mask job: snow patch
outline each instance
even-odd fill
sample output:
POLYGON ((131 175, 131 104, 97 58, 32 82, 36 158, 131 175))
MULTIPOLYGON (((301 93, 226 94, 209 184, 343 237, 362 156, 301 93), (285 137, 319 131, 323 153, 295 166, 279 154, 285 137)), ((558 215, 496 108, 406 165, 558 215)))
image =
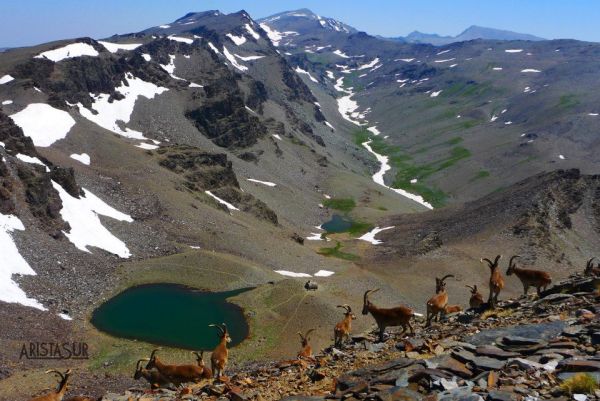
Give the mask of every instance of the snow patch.
POLYGON ((260 59, 266 57, 264 56, 241 56, 237 54, 235 54, 233 55, 243 61, 251 61, 260 59))
POLYGON ((175 41, 184 43, 188 44, 192 44, 193 43, 193 39, 182 37, 175 36, 171 35, 172 36, 168 36, 169 39, 175 41))
POLYGON ((316 83, 318 83, 318 80, 313 77, 308 71, 304 70, 299 67, 296 67, 295 71, 298 73, 304 74, 308 76, 310 80, 316 83))
POLYGON ((102 41, 98 41, 98 43, 102 44, 109 52, 114 53, 118 52, 120 50, 124 50, 128 51, 133 50, 142 45, 141 43, 126 44, 114 43, 102 41))
POLYGON ((7 74, 7 75, 2 76, 0 79, 0 84, 5 84, 14 80, 14 76, 13 78, 12 76, 7 74))
POLYGON ((230 53, 226 47, 224 45, 223 49, 223 53, 224 55, 234 67, 243 72, 248 70, 248 67, 245 66, 237 62, 237 61, 234 56, 230 53))
POLYGON ((494 72, 495 71, 500 71, 504 69, 501 67, 493 67, 494 72))
POLYGON ((11 100, 4 100, 6 101, 2 101, 2 105, 9 105, 13 103, 13 101, 11 100))
POLYGON ((435 63, 443 63, 455 60, 455 58, 452 58, 448 59, 444 59, 438 60, 434 60, 435 63))
POLYGON ((380 133, 380 132, 377 128, 376 126, 373 126, 366 129, 371 132, 375 135, 379 135, 380 133))
POLYGON ((357 70, 369 69, 374 67, 379 62, 379 58, 377 56, 375 59, 368 63, 362 65, 357 68, 357 70))
POLYGON ((148 54, 145 53, 141 55, 144 59, 144 60, 148 62, 151 61, 152 57, 151 59, 151 56, 148 54))
POLYGON ((247 32, 256 40, 257 40, 261 37, 260 36, 250 25, 251 24, 246 23, 244 26, 247 32))
POLYGON ((56 62, 60 61, 64 59, 83 56, 98 56, 99 54, 97 50, 92 46, 86 43, 74 43, 59 48, 43 52, 33 58, 45 58, 52 61, 56 62))
POLYGON ((160 94, 168 90, 168 89, 140 79, 129 73, 125 77, 126 84, 122 83, 120 87, 114 89, 125 97, 120 100, 113 100, 109 102, 110 94, 100 94, 96 96, 91 108, 98 113, 94 114, 80 103, 78 103, 79 112, 84 117, 102 127, 113 132, 128 138, 144 140, 145 138, 142 133, 126 127, 123 129, 119 126, 118 122, 128 123, 135 106, 138 95, 151 99, 160 94))
POLYGON ((438 56, 449 52, 452 50, 450 49, 446 49, 448 50, 444 50, 437 53, 436 55, 438 55, 438 56))
POLYGON ((203 88, 203 85, 198 84, 196 83, 190 82, 189 86, 187 87, 196 88, 203 88))
POLYGON ((166 29, 170 28, 171 26, 167 24, 163 25, 160 25, 159 28, 166 29))
POLYGON ((11 234, 16 230, 22 231, 26 229, 20 219, 13 215, 5 215, 0 213, 0 255, 2 255, 2 262, 0 265, 0 301, 11 303, 18 303, 22 305, 32 307, 41 310, 47 310, 44 306, 36 300, 28 297, 25 293, 12 278, 13 274, 22 275, 36 275, 35 272, 21 255, 15 243, 11 234))
POLYGON ((524 69, 520 71, 523 73, 527 73, 531 72, 534 73, 538 73, 542 72, 540 70, 528 68, 529 69, 524 69))
POLYGON ((53 181, 52 184, 55 190, 58 192, 63 205, 60 213, 64 221, 70 224, 70 232, 64 232, 68 239, 79 249, 86 252, 91 252, 88 247, 96 247, 120 256, 122 258, 129 258, 131 254, 124 242, 116 237, 102 225, 98 215, 109 217, 120 221, 133 222, 133 219, 128 215, 120 212, 113 208, 89 191, 83 188, 84 195, 78 199, 72 196, 63 189, 60 185, 53 181))
POLYGON ((274 187, 278 184, 272 183, 274 182, 263 181, 251 178, 247 178, 247 182, 248 181, 265 185, 265 186, 274 187))
POLYGON ((401 59, 396 59, 393 61, 403 61, 409 63, 407 62, 411 62, 416 59, 412 58, 399 58, 401 59))
POLYGON ((384 181, 384 176, 387 171, 391 169, 391 167, 388 162, 389 160, 388 156, 385 156, 377 153, 370 147, 371 139, 362 144, 368 151, 374 155, 381 165, 380 170, 372 176, 374 182, 393 191, 418 203, 430 209, 434 209, 432 205, 424 200, 421 196, 410 193, 401 189, 398 189, 387 186, 384 181))
POLYGON ((519 53, 523 51, 523 49, 506 49, 505 52, 508 53, 519 53))
POLYGON ((343 58, 350 58, 350 56, 349 56, 340 50, 338 49, 336 50, 334 50, 333 53, 343 58))
POLYGON ((380 240, 375 239, 375 236, 380 232, 394 228, 394 226, 388 226, 390 227, 379 228, 381 227, 376 227, 362 236, 357 239, 365 241, 372 243, 371 244, 377 245, 383 242, 380 240))
POLYGON ((159 148, 159 146, 142 142, 141 144, 135 145, 136 147, 147 150, 154 150, 159 148))
POLYGON ((565 156, 561 154, 558 156, 560 158, 558 159, 565 160, 565 156))
POLYGON ((237 36, 230 33, 226 34, 226 35, 235 45, 239 46, 245 43, 246 42, 246 38, 243 36, 237 36))
POLYGON ((26 163, 40 165, 45 167, 46 171, 50 171, 49 169, 40 159, 26 155, 22 154, 17 154, 16 157, 20 160, 26 163))
POLYGON ((239 211, 239 209, 230 203, 218 197, 211 192, 207 190, 205 193, 213 198, 219 203, 225 205, 230 211, 233 210, 239 211))
POLYGON ((443 90, 438 90, 440 91, 435 91, 431 92, 430 97, 438 97, 439 95, 443 90))
POLYGON ((32 103, 17 113, 10 116, 15 123, 17 125, 23 129, 25 135, 31 137, 35 146, 40 147, 48 147, 57 141, 66 137, 68 133, 75 123, 75 120, 67 112, 52 107, 44 103, 32 103))
POLYGON ((80 162, 85 165, 90 165, 91 161, 90 156, 86 153, 83 153, 79 154, 71 154, 70 156, 71 158, 80 162))
POLYGON ((303 278, 312 277, 310 274, 304 273, 298 273, 285 270, 275 270, 275 272, 281 275, 291 277, 299 278, 303 278))
POLYGON ((319 270, 318 272, 314 273, 314 276, 317 277, 328 277, 333 275, 334 273, 334 272, 326 270, 319 270))
POLYGON ((323 123, 333 130, 335 130, 335 129, 332 124, 331 124, 327 121, 326 121, 323 123))

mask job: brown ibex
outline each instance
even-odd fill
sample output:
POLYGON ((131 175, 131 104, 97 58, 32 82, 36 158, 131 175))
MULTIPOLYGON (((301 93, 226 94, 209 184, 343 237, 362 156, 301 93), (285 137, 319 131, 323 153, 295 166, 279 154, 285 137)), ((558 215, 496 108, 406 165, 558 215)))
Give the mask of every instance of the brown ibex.
POLYGON ((29 401, 62 401, 67 390, 67 384, 71 373, 71 369, 68 369, 64 374, 56 370, 52 369, 45 372, 46 373, 54 373, 60 377, 60 381, 58 386, 56 390, 47 394, 33 398, 29 401))
POLYGON ((346 312, 344 314, 344 319, 337 323, 334 329, 334 343, 336 347, 342 347, 343 341, 350 338, 351 326, 352 320, 356 320, 356 316, 353 314, 350 306, 346 304, 342 305, 338 305, 337 307, 344 308, 346 312))
POLYGON ((436 294, 430 298, 427 302, 426 306, 427 310, 426 321, 425 327, 429 327, 433 318, 437 321, 439 320, 439 316, 445 314, 445 308, 447 304, 448 300, 448 295, 446 291, 446 285, 445 281, 447 278, 454 277, 454 276, 450 274, 445 276, 440 279, 436 277, 436 294))
POLYGON ((487 262, 490 269, 489 289, 490 291, 488 301, 488 303, 491 308, 495 308, 498 301, 499 294, 504 287, 504 279, 500 270, 498 266, 498 261, 501 259, 502 255, 498 255, 493 262, 486 258, 480 259, 480 261, 483 265, 483 261, 487 262))
POLYGON ((471 286, 467 285, 465 286, 471 290, 471 296, 469 300, 469 305, 471 309, 477 309, 481 308, 484 303, 484 300, 482 295, 478 290, 477 285, 471 286))
POLYGON ((152 369, 152 370, 144 368, 139 364, 142 362, 151 360, 148 358, 144 358, 137 361, 136 365, 136 369, 133 378, 136 380, 143 378, 149 383, 152 389, 155 389, 161 387, 165 387, 170 386, 171 382, 157 370, 152 369))
POLYGON ((600 263, 597 267, 593 265, 593 261, 596 257, 592 257, 586 264, 585 270, 584 271, 584 275, 587 276, 597 277, 600 276, 600 263))
POLYGON ((524 291, 524 295, 527 295, 530 286, 536 288, 538 296, 541 296, 541 291, 546 289, 548 285, 550 285, 552 281, 551 276, 546 272, 540 270, 526 269, 517 267, 513 259, 521 257, 519 255, 515 255, 510 258, 507 272, 507 276, 514 274, 519 278, 522 283, 524 291))
POLYGON ((219 379, 223 373, 223 372, 228 361, 228 354, 227 343, 231 342, 231 338, 228 333, 227 327, 225 323, 222 323, 222 325, 218 325, 212 324, 208 326, 212 327, 216 327, 220 332, 219 337, 220 337, 220 341, 213 351, 211 355, 211 364, 212 372, 215 378, 219 379))
POLYGON ((444 309, 444 314, 448 314, 461 312, 463 310, 461 306, 459 305, 446 305, 444 309))
POLYGON ((199 366, 203 369, 203 373, 202 375, 204 379, 211 379, 212 377, 212 371, 210 367, 206 366, 203 359, 204 351, 202 351, 199 353, 195 351, 191 352, 196 356, 198 366, 199 366))
POLYGON ((373 304, 368 298, 369 294, 379 291, 379 289, 367 290, 364 295, 364 301, 362 313, 364 315, 371 313, 377 324, 379 331, 379 340, 383 343, 385 329, 388 327, 402 326, 403 329, 401 333, 402 334, 406 332, 407 326, 410 330, 410 334, 414 334, 414 331, 410 321, 414 316, 423 316, 416 313, 410 308, 405 306, 399 306, 392 308, 380 308, 373 304))
POLYGON ((178 386, 184 383, 193 382, 198 382, 202 379, 203 369, 197 365, 192 364, 180 365, 165 364, 155 355, 160 348, 153 350, 145 368, 149 370, 155 368, 163 376, 176 386, 178 386))
POLYGON ((316 329, 309 329, 304 335, 300 332, 296 332, 300 336, 301 344, 302 349, 298 352, 297 356, 300 358, 312 358, 313 356, 312 348, 310 344, 310 334, 316 329))

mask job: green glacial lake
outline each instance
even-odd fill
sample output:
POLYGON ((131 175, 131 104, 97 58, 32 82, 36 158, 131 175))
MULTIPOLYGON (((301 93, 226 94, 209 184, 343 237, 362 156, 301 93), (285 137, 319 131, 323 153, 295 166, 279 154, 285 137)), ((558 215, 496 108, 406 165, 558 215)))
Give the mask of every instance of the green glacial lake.
POLYGON ((193 350, 209 350, 218 344, 218 329, 207 325, 226 322, 232 339, 230 346, 234 346, 242 342, 249 335, 249 328, 242 309, 238 306, 227 301, 227 299, 249 290, 243 289, 225 292, 206 292, 175 284, 152 284, 133 287, 126 290, 105 302, 93 312, 91 322, 96 328, 113 336, 144 341, 149 343, 193 350))

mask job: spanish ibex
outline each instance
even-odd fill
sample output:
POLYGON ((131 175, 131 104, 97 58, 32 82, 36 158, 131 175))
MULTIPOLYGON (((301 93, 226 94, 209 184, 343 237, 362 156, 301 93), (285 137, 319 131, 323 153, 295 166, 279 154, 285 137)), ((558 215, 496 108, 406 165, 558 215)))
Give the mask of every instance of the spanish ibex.
POLYGON ((212 327, 216 327, 219 331, 219 335, 220 341, 213 351, 211 355, 211 364, 212 372, 215 378, 219 379, 223 373, 223 372, 228 361, 228 354, 227 343, 231 342, 231 338, 229 335, 227 327, 225 323, 220 324, 222 325, 218 325, 212 324, 208 326, 212 327))
POLYGON ((488 301, 488 303, 491 308, 495 308, 498 301, 498 297, 501 291, 504 287, 504 279, 500 270, 498 266, 498 261, 501 259, 502 255, 498 255, 493 262, 486 258, 480 259, 480 261, 483 265, 483 261, 487 262, 490 269, 489 289, 490 291, 488 301))
POLYGON ((311 345, 310 344, 310 334, 316 329, 309 329, 304 335, 300 332, 296 332, 300 336, 301 344, 301 348, 297 355, 300 358, 312 358, 313 354, 311 345))
POLYGON ((433 318, 437 321, 439 320, 439 316, 445 314, 445 308, 447 304, 448 300, 448 295, 446 291, 446 286, 445 279, 455 276, 448 274, 440 279, 436 277, 436 294, 430 298, 427 302, 426 306, 427 310, 426 321, 425 327, 429 327, 433 318))
POLYGON ((514 274, 519 278, 522 283, 524 291, 524 295, 527 295, 530 286, 536 288, 538 296, 541 296, 541 291, 546 289, 548 285, 550 285, 552 281, 551 276, 546 272, 540 270, 526 269, 517 267, 513 259, 519 258, 519 255, 515 255, 510 258, 507 272, 507 276, 514 274))
POLYGON ((140 364, 144 361, 149 361, 149 358, 145 358, 137 361, 136 365, 136 369, 133 377, 136 381, 143 377, 149 383, 152 389, 155 389, 161 387, 165 387, 170 386, 171 382, 157 370, 152 369, 152 370, 144 368, 140 364))
POLYGON ((56 370, 52 369, 45 372, 46 373, 54 373, 60 377, 60 381, 58 386, 56 390, 47 394, 33 398, 29 401, 62 401, 67 390, 67 384, 71 373, 71 369, 68 369, 64 374, 56 370))
POLYGON ((364 294, 364 302, 362 312, 363 316, 371 313, 377 324, 379 331, 379 340, 383 343, 385 329, 388 327, 402 326, 403 329, 401 333, 402 334, 406 332, 407 326, 410 330, 410 334, 414 334, 414 331, 410 321, 414 316, 423 316, 416 313, 410 308, 405 306, 399 306, 392 308, 380 308, 373 304, 368 298, 369 294, 379 291, 379 288, 374 290, 367 290, 364 294))
POLYGON ((334 343, 336 347, 342 347, 343 341, 350 338, 351 326, 352 320, 356 320, 356 316, 353 314, 350 306, 346 304, 343 305, 338 305, 337 307, 345 309, 344 317, 341 321, 337 323, 334 329, 334 343))
POLYGON ((203 359, 204 351, 200 351, 199 353, 196 351, 191 352, 196 356, 198 366, 200 366, 203 370, 203 375, 202 375, 204 379, 211 379, 212 377, 212 371, 210 367, 206 366, 203 359))
POLYGON ((471 295, 469 301, 469 305, 471 309, 477 309, 481 308, 484 303, 484 300, 482 295, 478 290, 477 285, 471 286, 467 285, 465 286, 471 290, 471 295))
POLYGON ((586 264, 585 270, 584 271, 584 275, 587 276, 597 277, 600 276, 600 263, 597 267, 593 265, 593 261, 596 257, 592 257, 586 264))
POLYGON ((155 368, 163 376, 176 386, 178 386, 184 383, 193 382, 198 382, 202 379, 203 369, 197 365, 191 364, 181 365, 165 364, 155 355, 160 348, 158 348, 153 350, 149 359, 147 364, 145 368, 149 370, 155 368))

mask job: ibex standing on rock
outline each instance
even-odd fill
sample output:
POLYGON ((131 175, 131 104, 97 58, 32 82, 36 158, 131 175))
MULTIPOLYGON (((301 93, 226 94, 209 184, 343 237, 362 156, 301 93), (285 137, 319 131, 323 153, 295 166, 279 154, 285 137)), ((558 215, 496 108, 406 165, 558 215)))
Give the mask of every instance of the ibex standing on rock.
POLYGON ((222 376, 226 365, 228 361, 228 352, 227 344, 231 341, 226 324, 222 323, 221 325, 212 324, 208 326, 212 327, 216 327, 220 332, 220 341, 213 351, 211 355, 211 364, 212 372, 215 378, 218 379, 222 376))
POLYGON ((426 321, 425 327, 429 327, 433 318, 437 321, 439 320, 439 316, 445 313, 445 308, 447 304, 448 300, 448 295, 446 291, 446 285, 445 281, 447 278, 454 277, 453 275, 449 274, 440 279, 436 277, 436 294, 428 300, 426 306, 427 310, 426 321))
POLYGON ((156 354, 160 347, 152 351, 150 358, 144 360, 149 360, 145 368, 149 370, 155 368, 163 376, 176 386, 178 386, 184 383, 193 382, 198 382, 202 379, 203 369, 197 365, 190 364, 188 365, 176 365, 166 364, 159 360, 156 354))
POLYGON ((139 364, 144 361, 149 361, 148 357, 137 361, 136 368, 133 378, 136 380, 138 380, 143 377, 150 385, 153 390, 160 387, 167 387, 170 383, 169 379, 164 376, 157 370, 151 369, 153 370, 146 369, 139 364))
POLYGON ((488 303, 491 308, 495 308, 498 301, 499 294, 504 287, 504 279, 500 270, 499 271, 498 262, 501 259, 502 255, 498 255, 493 262, 486 258, 480 259, 480 261, 483 265, 483 261, 487 262, 490 269, 490 273, 489 286, 490 291, 488 301, 488 303))
POLYGON ((389 327, 402 326, 403 329, 401 333, 402 334, 406 332, 407 326, 410 330, 410 334, 415 334, 410 322, 410 320, 415 316, 423 316, 416 313, 410 308, 405 306, 399 306, 392 308, 380 308, 373 304, 368 298, 369 294, 379 291, 379 289, 367 290, 364 295, 364 303, 362 313, 364 315, 371 313, 376 322, 379 329, 379 338, 380 342, 384 342, 384 333, 386 328, 389 327))
POLYGON ((304 335, 300 332, 296 332, 300 336, 301 344, 302 349, 298 352, 297 356, 300 358, 312 358, 312 348, 310 344, 310 334, 316 329, 309 329, 304 335))
POLYGON ((481 293, 479 293, 477 286, 478 285, 471 286, 467 285, 465 286, 471 290, 471 296, 469 300, 469 305, 471 309, 479 309, 484 303, 483 297, 481 293))
POLYGON ((343 305, 339 305, 336 307, 344 308, 346 311, 344 315, 344 319, 336 324, 334 331, 334 343, 336 347, 341 347, 345 339, 349 339, 350 335, 351 327, 351 322, 357 318, 352 312, 351 307, 345 304, 343 305))
POLYGON ((30 401, 62 401, 67 390, 67 384, 71 373, 71 369, 68 369, 64 374, 54 369, 46 371, 46 373, 53 373, 59 376, 61 380, 60 381, 57 389, 50 393, 40 396, 31 399, 30 401))
POLYGON ((596 277, 600 276, 600 263, 597 267, 593 265, 593 261, 596 257, 592 257, 586 264, 585 270, 584 271, 584 275, 587 276, 596 277))
POLYGON ((519 278, 522 283, 524 291, 524 295, 527 295, 530 286, 536 288, 539 297, 543 288, 544 291, 552 281, 551 276, 546 272, 540 270, 526 269, 517 267, 513 259, 520 257, 519 255, 515 255, 510 258, 507 272, 507 276, 514 274, 519 278))

